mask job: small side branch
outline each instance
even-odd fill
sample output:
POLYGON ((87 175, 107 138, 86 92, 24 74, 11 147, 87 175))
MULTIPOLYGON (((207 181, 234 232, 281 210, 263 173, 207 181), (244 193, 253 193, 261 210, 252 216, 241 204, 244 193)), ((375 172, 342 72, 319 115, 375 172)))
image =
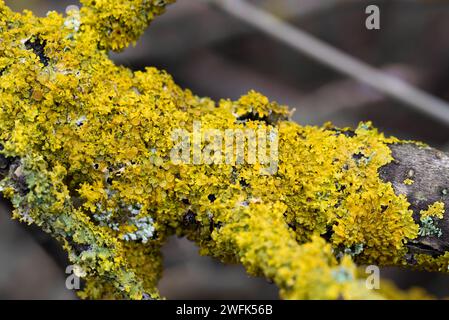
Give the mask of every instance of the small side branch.
POLYGON ((448 103, 417 88, 397 78, 391 76, 355 58, 301 30, 286 23, 273 15, 250 4, 243 0, 208 0, 213 4, 219 8, 293 48, 294 49, 327 66, 341 73, 368 85, 374 89, 396 100, 401 102, 405 105, 428 115, 441 122, 449 125, 449 107, 448 103))

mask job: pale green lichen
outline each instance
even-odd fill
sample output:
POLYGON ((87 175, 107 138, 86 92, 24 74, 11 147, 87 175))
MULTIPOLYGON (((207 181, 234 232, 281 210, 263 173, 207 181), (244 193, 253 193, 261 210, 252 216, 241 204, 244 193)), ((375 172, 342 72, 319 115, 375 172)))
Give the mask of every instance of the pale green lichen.
POLYGON ((363 252, 363 244, 356 244, 351 248, 344 248, 343 253, 352 256, 356 256, 363 252))
POLYGON ((434 236, 440 237, 442 236, 442 232, 441 230, 436 224, 432 218, 432 217, 427 216, 429 217, 423 217, 420 219, 421 225, 418 234, 420 236, 434 236))
POLYGON ((435 236, 440 237, 442 236, 442 232, 438 225, 438 220, 441 220, 443 218, 445 210, 445 206, 443 202, 435 202, 434 204, 430 205, 427 210, 420 210, 420 219, 421 225, 418 234, 420 236, 435 236))
POLYGON ((366 290, 363 280, 359 280, 351 254, 358 263, 377 263, 383 265, 405 265, 406 242, 418 236, 419 228, 414 221, 406 196, 395 194, 392 185, 379 179, 378 170, 393 160, 388 144, 400 143, 398 139, 385 137, 368 123, 363 123, 355 130, 335 128, 329 124, 322 127, 303 127, 288 120, 288 109, 255 92, 250 92, 237 101, 223 100, 218 103, 195 95, 178 87, 167 73, 153 68, 135 72, 116 65, 108 59, 107 50, 120 50, 137 39, 154 16, 161 13, 168 1, 156 0, 112 1, 108 0, 80 1, 85 5, 79 12, 69 11, 68 18, 51 11, 44 19, 33 16, 31 12, 13 13, 0 1, 0 142, 3 146, 2 154, 12 159, 9 171, 1 183, 3 194, 12 200, 15 210, 14 217, 40 226, 63 244, 71 261, 85 273, 86 286, 80 296, 86 298, 158 298, 156 286, 161 273, 160 248, 170 235, 186 236, 198 244, 202 254, 216 257, 222 261, 242 263, 251 274, 268 277, 278 285, 283 298, 379 298, 378 293, 366 290), (169 133, 178 128, 189 130, 195 121, 201 121, 203 128, 236 129, 277 129, 279 133, 279 161, 276 175, 260 175, 261 164, 215 165, 172 164, 169 153, 174 144, 169 133), (342 248, 351 248, 349 254, 336 255, 342 248), (73 15, 80 15, 75 22, 73 15))

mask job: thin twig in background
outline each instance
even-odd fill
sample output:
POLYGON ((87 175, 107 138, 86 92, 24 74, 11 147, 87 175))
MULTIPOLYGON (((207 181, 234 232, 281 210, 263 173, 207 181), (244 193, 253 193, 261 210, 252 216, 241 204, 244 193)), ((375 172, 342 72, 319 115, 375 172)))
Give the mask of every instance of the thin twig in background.
POLYGON ((344 3, 367 1, 367 0, 299 0, 259 0, 255 3, 259 6, 258 7, 271 13, 282 19, 288 20, 294 18, 309 16, 325 10, 328 10, 344 3))
POLYGON ((449 125, 449 104, 443 100, 429 94, 401 80, 386 74, 367 64, 329 45, 309 34, 297 28, 292 26, 273 15, 250 4, 242 0, 207 0, 208 2, 286 44, 315 60, 332 68, 337 71, 366 84, 384 94, 412 108, 422 112, 435 119, 449 125))

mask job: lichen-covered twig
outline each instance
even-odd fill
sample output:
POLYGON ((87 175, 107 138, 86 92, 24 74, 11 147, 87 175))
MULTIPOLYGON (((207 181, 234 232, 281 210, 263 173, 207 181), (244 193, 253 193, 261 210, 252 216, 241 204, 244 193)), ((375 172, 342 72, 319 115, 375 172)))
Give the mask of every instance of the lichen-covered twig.
POLYGON ((151 68, 135 73, 108 60, 107 50, 119 50, 137 39, 147 24, 171 1, 157 0, 84 0, 82 10, 70 10, 65 17, 51 11, 45 18, 37 18, 29 12, 13 13, 0 0, 0 95, 1 191, 14 203, 14 218, 37 225, 60 241, 86 285, 80 296, 87 298, 158 298, 156 285, 161 272, 160 247, 170 235, 186 236, 200 246, 202 254, 213 256, 225 262, 243 263, 250 274, 267 277, 279 286, 282 298, 378 298, 381 294, 366 289, 363 280, 357 278, 356 264, 398 265, 446 271, 449 264, 446 245, 449 232, 445 217, 448 157, 422 145, 385 137, 368 123, 361 124, 356 130, 334 128, 331 124, 320 127, 302 127, 288 120, 290 111, 253 91, 237 101, 222 100, 218 103, 179 88, 167 73, 151 68), (190 129, 199 121, 205 129, 277 129, 279 144, 277 170, 270 175, 260 175, 262 164, 201 164, 175 163, 169 158, 175 144, 170 135, 176 129, 190 129))

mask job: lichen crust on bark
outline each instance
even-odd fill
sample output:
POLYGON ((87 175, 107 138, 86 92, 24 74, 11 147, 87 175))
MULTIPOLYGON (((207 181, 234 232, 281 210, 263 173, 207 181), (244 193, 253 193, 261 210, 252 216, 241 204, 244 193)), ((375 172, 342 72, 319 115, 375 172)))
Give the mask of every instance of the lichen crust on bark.
MULTIPOLYGON (((84 298, 159 298, 157 283, 162 271, 160 248, 170 235, 185 236, 198 244, 201 254, 215 257, 226 263, 242 263, 250 274, 266 277, 278 285, 282 298, 293 299, 381 298, 393 293, 367 290, 356 266, 366 264, 391 265, 444 271, 448 269, 446 208, 448 204, 444 188, 416 206, 414 200, 421 186, 419 168, 414 169, 418 174, 408 174, 414 155, 394 153, 404 145, 430 159, 435 151, 421 144, 383 136, 369 122, 362 123, 354 130, 326 125, 321 127, 301 126, 289 120, 292 112, 253 90, 236 101, 226 100, 216 102, 180 88, 166 72, 151 68, 135 72, 113 63, 108 57, 108 50, 120 50, 136 40, 156 14, 160 14, 170 1, 155 0, 97 1, 84 0, 81 10, 71 10, 64 16, 52 11, 41 19, 30 12, 14 13, 0 0, 0 127, 2 192, 14 205, 14 218, 39 226, 56 238, 67 251, 71 262, 80 269, 86 284, 79 295, 84 298), (261 164, 209 165, 174 164, 169 158, 174 144, 169 133, 180 128, 190 131, 195 121, 200 121, 204 129, 277 129, 279 137, 278 166, 275 174, 260 175, 261 164), (394 171, 391 166, 404 166, 394 171)), ((439 165, 447 171, 449 160, 439 165)))

